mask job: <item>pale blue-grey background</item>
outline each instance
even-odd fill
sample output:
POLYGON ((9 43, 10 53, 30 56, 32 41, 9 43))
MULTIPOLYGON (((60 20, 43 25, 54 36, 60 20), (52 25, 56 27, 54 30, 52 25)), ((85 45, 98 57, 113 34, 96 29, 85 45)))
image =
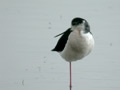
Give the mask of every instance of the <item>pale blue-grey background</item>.
POLYGON ((59 38, 52 38, 57 34, 61 33, 70 27, 71 20, 75 17, 81 17, 86 19, 90 23, 91 29, 95 39, 95 47, 92 53, 87 57, 80 61, 74 62, 72 68, 73 73, 72 77, 73 81, 73 90, 119 90, 120 88, 120 28, 120 0, 1 0, 0 3, 0 90, 69 90, 69 64, 60 57, 58 53, 54 53, 50 51, 54 46, 59 38))

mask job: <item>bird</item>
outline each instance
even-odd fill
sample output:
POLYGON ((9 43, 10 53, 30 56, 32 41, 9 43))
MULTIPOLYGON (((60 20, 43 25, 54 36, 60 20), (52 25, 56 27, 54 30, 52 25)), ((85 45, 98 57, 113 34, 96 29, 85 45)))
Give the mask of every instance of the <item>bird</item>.
POLYGON ((52 50, 53 51, 54 51, 58 52, 65 61, 69 62, 70 70, 70 90, 72 89, 72 75, 71 66, 72 68, 71 62, 83 59, 86 56, 93 50, 94 46, 94 40, 93 35, 90 30, 90 26, 88 22, 86 22, 88 21, 84 19, 79 17, 76 17, 72 19, 71 23, 71 27, 69 28, 64 32, 55 36, 56 37, 61 36, 56 45, 52 50))

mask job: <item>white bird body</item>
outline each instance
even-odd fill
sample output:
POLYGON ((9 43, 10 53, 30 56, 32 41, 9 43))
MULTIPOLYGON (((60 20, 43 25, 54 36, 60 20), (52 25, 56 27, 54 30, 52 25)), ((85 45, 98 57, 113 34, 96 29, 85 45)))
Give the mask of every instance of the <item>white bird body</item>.
POLYGON ((74 61, 80 60, 89 54, 92 50, 94 46, 94 40, 91 32, 90 31, 90 27, 88 23, 85 19, 79 18, 74 18, 71 23, 72 27, 71 25, 71 28, 70 28, 64 32, 54 37, 56 37, 62 35, 60 39, 59 39, 57 44, 56 45, 54 49, 52 49, 52 51, 56 51, 60 53, 61 57, 70 63, 70 90, 71 90, 72 86, 72 82, 71 75, 72 75, 71 70, 71 62, 74 61))
POLYGON ((91 52, 94 46, 94 41, 93 37, 90 32, 86 33, 84 33, 84 31, 80 28, 75 28, 70 34, 68 38, 68 40, 64 49, 61 53, 60 51, 60 54, 65 60, 70 62, 73 61, 79 60, 86 56, 87 55, 91 52))

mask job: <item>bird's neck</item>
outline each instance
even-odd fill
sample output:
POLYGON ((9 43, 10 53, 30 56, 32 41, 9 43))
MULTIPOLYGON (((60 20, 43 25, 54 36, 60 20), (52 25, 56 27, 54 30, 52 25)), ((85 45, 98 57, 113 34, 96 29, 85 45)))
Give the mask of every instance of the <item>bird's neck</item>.
POLYGON ((83 25, 79 25, 77 26, 71 26, 71 29, 72 31, 77 30, 81 31, 85 29, 84 28, 83 25))

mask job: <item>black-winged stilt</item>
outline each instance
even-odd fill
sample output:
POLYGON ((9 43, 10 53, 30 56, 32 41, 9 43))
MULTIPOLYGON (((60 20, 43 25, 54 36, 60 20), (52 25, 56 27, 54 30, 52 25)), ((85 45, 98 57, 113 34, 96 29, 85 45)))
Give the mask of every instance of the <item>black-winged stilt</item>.
POLYGON ((71 23, 71 28, 68 29, 64 32, 60 34, 55 36, 56 37, 60 36, 61 35, 62 35, 54 49, 52 49, 52 51, 56 51, 60 53, 61 57, 70 63, 70 90, 71 90, 72 86, 71 71, 71 63, 72 61, 76 61, 81 59, 88 55, 92 50, 94 46, 94 40, 91 32, 90 31, 90 27, 88 23, 85 19, 77 17, 78 18, 74 18, 71 23))

